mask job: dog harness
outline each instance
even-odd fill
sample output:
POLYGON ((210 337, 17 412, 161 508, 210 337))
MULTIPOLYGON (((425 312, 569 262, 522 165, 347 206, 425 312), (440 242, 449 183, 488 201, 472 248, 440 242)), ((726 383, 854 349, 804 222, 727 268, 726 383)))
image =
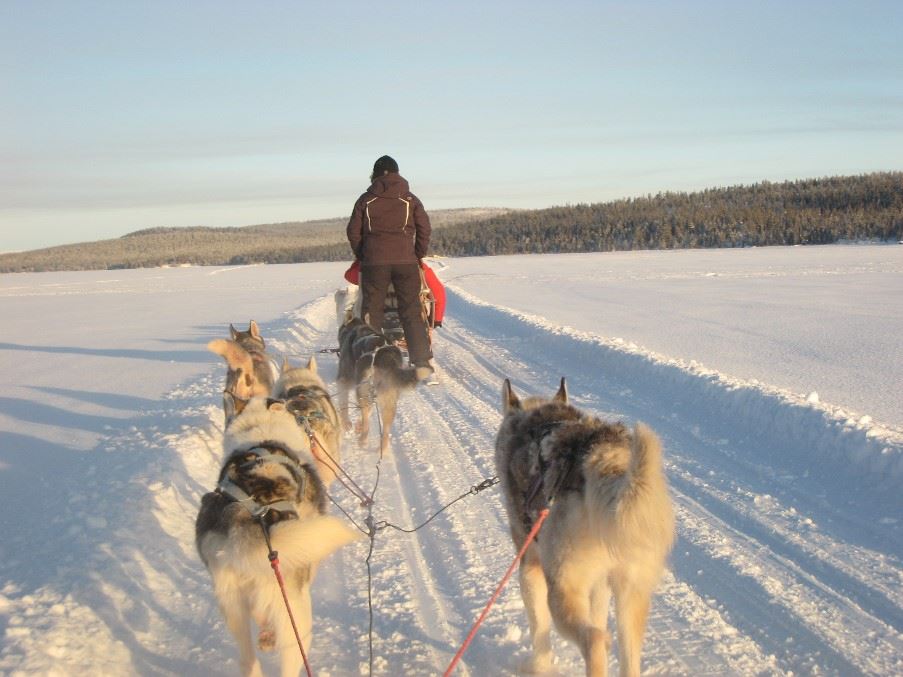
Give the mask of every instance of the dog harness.
POLYGON ((325 403, 329 402, 329 396, 328 391, 319 386, 302 386, 298 385, 291 388, 285 393, 284 398, 289 412, 293 414, 299 426, 305 427, 308 422, 312 419, 330 420, 325 411, 325 403), (291 405, 293 400, 312 401, 317 410, 309 413, 303 413, 291 405))
MULTIPOLYGON (((222 495, 240 504, 256 519, 261 521, 271 512, 276 513, 274 522, 283 519, 297 519, 298 517, 294 504, 287 500, 276 501, 268 504, 261 504, 227 477, 223 477, 218 484, 216 491, 222 495)), ((275 453, 274 449, 285 452, 290 451, 285 447, 274 442, 261 445, 254 446, 246 450, 238 450, 232 453, 251 454, 258 458, 240 464, 240 468, 256 463, 261 457, 300 471, 300 464, 284 453, 275 453)), ((301 471, 300 492, 304 493, 306 486, 306 475, 301 471)))
MULTIPOLYGON (((545 485, 545 476, 551 466, 543 457, 541 448, 543 440, 571 420, 556 420, 548 423, 542 427, 539 435, 534 438, 534 443, 538 450, 539 471, 532 479, 524 495, 523 524, 528 534, 532 530, 534 522, 532 506, 538 497, 542 496, 542 500, 538 502, 535 512, 539 512, 546 507, 551 507, 561 492, 571 490, 580 490, 583 486, 583 478, 579 474, 575 480, 574 474, 586 453, 578 457, 570 457, 565 460, 563 471, 559 475, 548 497, 543 496, 545 485)), ((534 540, 538 541, 538 534, 534 540)))

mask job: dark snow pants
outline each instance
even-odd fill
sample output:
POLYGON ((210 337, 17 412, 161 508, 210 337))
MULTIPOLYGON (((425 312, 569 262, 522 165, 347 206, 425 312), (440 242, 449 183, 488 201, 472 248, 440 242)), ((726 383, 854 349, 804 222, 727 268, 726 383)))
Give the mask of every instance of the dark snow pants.
POLYGON ((426 325, 422 318, 420 298, 421 281, 419 264, 414 263, 409 264, 387 264, 363 265, 361 272, 361 288, 363 295, 362 313, 365 318, 369 317, 369 325, 377 331, 382 331, 385 302, 389 284, 393 284, 398 304, 398 311, 408 348, 411 364, 424 364, 432 357, 426 325))

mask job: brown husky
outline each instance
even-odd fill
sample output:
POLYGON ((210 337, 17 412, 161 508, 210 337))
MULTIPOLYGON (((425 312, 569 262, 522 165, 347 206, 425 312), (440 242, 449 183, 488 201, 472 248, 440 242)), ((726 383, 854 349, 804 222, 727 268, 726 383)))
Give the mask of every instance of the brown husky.
POLYGON ((520 569, 521 592, 528 615, 534 649, 527 669, 540 673, 551 668, 550 620, 567 639, 576 643, 583 656, 588 677, 607 676, 610 636, 607 630, 609 599, 614 594, 618 633, 620 675, 639 676, 642 645, 651 595, 663 572, 674 537, 673 510, 662 468, 660 443, 653 431, 640 423, 632 431, 620 423, 611 424, 586 415, 568 404, 564 378, 557 393, 551 400, 533 397, 520 401, 506 378, 502 393, 503 420, 496 441, 496 465, 503 489, 513 542, 519 550, 542 508, 550 507, 549 516, 526 553, 520 569))
POLYGON ((207 346, 210 351, 223 357, 227 361, 228 369, 224 391, 240 399, 249 399, 256 396, 269 396, 274 384, 273 371, 269 357, 265 351, 265 344, 256 322, 251 319, 248 331, 238 331, 230 324, 230 340, 216 339, 209 342, 207 346))

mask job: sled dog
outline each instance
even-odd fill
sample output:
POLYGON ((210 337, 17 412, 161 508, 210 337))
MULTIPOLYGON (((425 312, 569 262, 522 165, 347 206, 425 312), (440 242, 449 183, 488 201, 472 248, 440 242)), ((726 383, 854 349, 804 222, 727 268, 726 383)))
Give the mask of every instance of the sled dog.
POLYGON ((316 461, 318 472, 327 488, 336 477, 337 465, 340 461, 340 425, 336 409, 323 381, 319 375, 315 358, 311 357, 306 366, 300 367, 292 367, 287 359, 284 360, 280 376, 273 388, 273 396, 284 401, 288 410, 308 436, 311 443, 311 451, 316 461))
POLYGON ((371 327, 363 320, 353 316, 353 311, 346 306, 347 290, 340 290, 335 294, 337 313, 339 352, 339 359, 337 383, 339 417, 345 430, 352 429, 349 414, 349 392, 355 388, 357 403, 361 411, 361 417, 358 441, 363 445, 368 441, 371 410, 375 400, 381 422, 380 453, 389 449, 390 432, 396 413, 398 398, 402 392, 414 389, 418 381, 414 367, 404 367, 404 359, 401 349, 371 327))
POLYGON ((259 628, 258 644, 261 649, 280 648, 283 676, 299 674, 302 658, 270 561, 263 528, 267 528, 273 550, 277 552, 290 603, 306 652, 310 647, 312 627, 310 588, 318 562, 335 550, 361 536, 335 517, 326 515, 326 495, 308 446, 308 439, 281 402, 256 397, 246 403, 225 395, 235 413, 226 430, 223 443, 226 459, 219 476, 217 489, 203 497, 196 523, 196 544, 200 557, 211 574, 216 597, 228 627, 238 645, 242 675, 261 676, 261 667, 252 642, 251 619, 259 628))
POLYGON ((230 339, 215 339, 206 344, 210 351, 221 356, 226 360, 228 368, 225 391, 241 399, 249 399, 256 396, 268 396, 271 392, 274 383, 273 372, 269 356, 265 353, 265 344, 256 322, 251 319, 248 331, 238 331, 230 324, 230 339))
POLYGON ((520 400, 506 378, 502 391, 503 418, 496 442, 495 457, 515 548, 521 548, 541 509, 548 506, 550 514, 524 556, 520 569, 521 592, 529 620, 533 649, 527 670, 542 672, 551 668, 550 622, 582 651, 588 677, 606 676, 610 638, 607 628, 609 600, 613 593, 617 623, 620 675, 640 676, 641 651, 651 595, 661 576, 674 539, 674 515, 662 467, 660 442, 651 429, 640 423, 632 430, 620 423, 608 423, 586 415, 569 405, 564 377, 553 399, 533 397, 520 400))

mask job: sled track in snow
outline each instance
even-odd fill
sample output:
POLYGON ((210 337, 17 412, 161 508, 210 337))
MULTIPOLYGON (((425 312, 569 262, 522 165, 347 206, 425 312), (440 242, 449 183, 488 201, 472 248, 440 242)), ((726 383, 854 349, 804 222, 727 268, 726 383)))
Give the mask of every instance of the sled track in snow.
MULTIPOLYGON (((531 318, 487 304, 449 288, 454 316, 434 335, 440 385, 420 387, 402 398, 393 433, 391 454, 382 459, 374 517, 408 528, 494 473, 493 453, 502 378, 509 377, 520 392, 552 393, 563 374, 575 405, 603 417, 645 421, 662 436, 678 522, 678 536, 669 571, 654 598, 644 655, 646 674, 694 675, 811 673, 838 674, 891 674, 903 672, 903 601, 900 533, 886 527, 894 483, 899 486, 901 446, 839 422, 821 412, 721 381, 716 375, 693 373, 595 337, 545 325, 531 318), (852 456, 860 459, 848 473, 852 456)), ((434 675, 443 671, 514 555, 497 487, 462 500, 414 535, 386 529, 377 533, 372 561, 374 616, 374 674, 434 675)), ((368 674, 366 542, 345 548, 323 564, 313 587, 315 623, 311 658, 318 675, 368 674)), ((458 674, 517 674, 516 665, 528 656, 526 621, 515 580, 502 596, 465 656, 458 674)), ((282 327, 262 328, 275 352, 304 356, 335 343, 336 329, 331 295, 291 312, 282 327)), ((346 467, 366 489, 374 485, 378 458, 375 432, 365 449, 346 436, 343 456, 346 467)), ((582 663, 575 649, 555 638, 559 674, 582 674, 582 663)), ((361 524, 366 513, 337 485, 334 496, 361 524)), ((336 357, 316 355, 327 384, 335 383, 336 357)), ((226 637, 219 638, 227 654, 235 653, 226 637)))

